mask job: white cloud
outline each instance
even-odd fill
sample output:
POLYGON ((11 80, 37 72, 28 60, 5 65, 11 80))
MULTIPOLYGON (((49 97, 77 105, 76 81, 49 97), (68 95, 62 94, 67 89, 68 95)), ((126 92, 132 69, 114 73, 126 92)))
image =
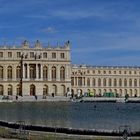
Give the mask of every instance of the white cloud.
POLYGON ((43 32, 48 33, 56 33, 58 31, 54 28, 52 27, 48 27, 40 30, 43 32))

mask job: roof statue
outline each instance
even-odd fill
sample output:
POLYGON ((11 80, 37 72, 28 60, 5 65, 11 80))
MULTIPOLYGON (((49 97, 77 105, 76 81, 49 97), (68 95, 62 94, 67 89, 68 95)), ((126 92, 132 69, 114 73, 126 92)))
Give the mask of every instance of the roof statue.
POLYGON ((42 48, 41 45, 40 41, 38 39, 35 44, 35 48, 42 48))
POLYGON ((23 48, 29 48, 29 42, 26 40, 25 40, 22 45, 23 48))

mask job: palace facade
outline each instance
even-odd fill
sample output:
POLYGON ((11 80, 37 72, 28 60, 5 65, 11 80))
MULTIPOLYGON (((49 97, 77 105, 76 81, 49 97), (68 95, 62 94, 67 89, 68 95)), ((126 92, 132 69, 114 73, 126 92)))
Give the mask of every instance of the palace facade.
POLYGON ((101 96, 106 92, 110 92, 117 93, 121 97, 126 95, 124 94, 129 94, 130 97, 136 96, 140 96, 140 67, 114 67, 110 66, 106 67, 79 65, 72 65, 71 62, 70 44, 68 40, 63 46, 59 46, 53 47, 49 45, 43 48, 39 41, 36 41, 34 47, 30 47, 29 42, 25 41, 20 47, 8 47, 6 46, 0 47, 0 95, 19 95, 23 96, 46 95, 52 95, 52 94, 60 96, 64 96, 70 91, 75 94, 79 93, 83 93, 92 92, 97 95, 101 96))
POLYGON ((72 92, 74 93, 81 92, 79 93, 92 92, 97 96, 101 96, 104 94, 102 93, 107 93, 107 92, 116 94, 120 97, 124 97, 127 93, 130 97, 134 97, 140 96, 140 67, 129 67, 125 66, 120 67, 106 66, 94 66, 78 65, 80 66, 73 65, 72 68, 72 73, 71 77, 72 83, 72 92))
POLYGON ((71 88, 71 66, 70 49, 69 42, 66 42, 63 47, 54 47, 48 46, 45 48, 42 47, 39 41, 36 41, 35 45, 33 48, 29 47, 29 43, 25 40, 21 47, 1 47, 0 50, 0 95, 22 95, 20 96, 29 95, 50 95, 53 93, 56 95, 65 95, 71 88))

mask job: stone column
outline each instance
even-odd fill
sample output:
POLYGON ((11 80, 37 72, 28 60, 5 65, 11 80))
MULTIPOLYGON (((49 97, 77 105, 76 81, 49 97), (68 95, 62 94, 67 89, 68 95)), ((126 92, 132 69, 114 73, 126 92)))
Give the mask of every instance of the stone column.
POLYGON ((12 81, 16 81, 16 77, 17 79, 16 74, 16 69, 17 65, 12 65, 12 81))
POLYGON ((41 63, 40 67, 41 77, 40 79, 43 80, 43 65, 41 63))
POLYGON ((23 62, 22 71, 22 76, 24 80, 25 78, 25 66, 23 62))
POLYGON ((56 68, 56 81, 60 81, 60 67, 59 64, 56 68))
POLYGON ((27 78, 29 81, 30 77, 30 67, 28 63, 27 65, 27 78))
POLYGON ((38 68, 38 64, 36 64, 36 79, 39 79, 39 73, 38 68))
POLYGON ((51 66, 49 64, 48 69, 48 81, 52 81, 52 77, 51 66))
POLYGON ((3 77, 4 81, 7 81, 7 67, 8 66, 4 65, 3 70, 3 77))

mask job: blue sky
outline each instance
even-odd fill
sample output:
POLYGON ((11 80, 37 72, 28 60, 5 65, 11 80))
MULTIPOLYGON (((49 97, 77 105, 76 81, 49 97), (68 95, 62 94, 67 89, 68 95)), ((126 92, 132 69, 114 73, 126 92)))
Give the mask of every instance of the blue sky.
POLYGON ((140 0, 23 0, 0 0, 0 44, 3 46, 4 42, 8 45, 19 44, 26 39, 32 44, 38 39, 44 44, 50 43, 55 46, 57 43, 62 45, 68 40, 70 40, 71 44, 72 63, 75 64, 101 65, 126 66, 140 66, 140 4, 140 0))

